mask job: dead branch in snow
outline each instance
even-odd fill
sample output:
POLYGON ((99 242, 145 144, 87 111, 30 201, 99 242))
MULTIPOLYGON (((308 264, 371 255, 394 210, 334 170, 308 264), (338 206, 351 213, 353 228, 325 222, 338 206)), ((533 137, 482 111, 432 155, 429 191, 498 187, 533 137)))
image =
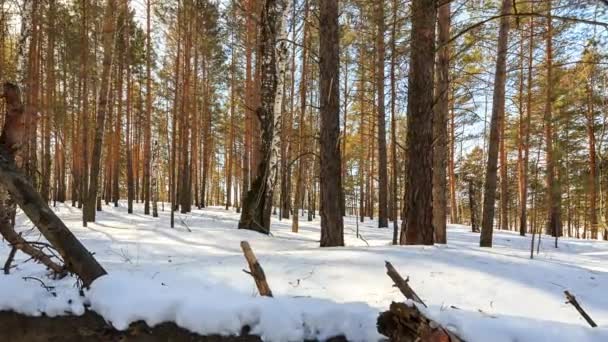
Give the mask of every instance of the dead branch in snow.
POLYGON ((590 326, 594 328, 598 326, 597 325, 593 320, 581 306, 574 295, 570 294, 570 292, 566 290, 564 293, 567 299, 567 303, 571 304, 587 322, 590 326))
POLYGON ((261 296, 273 297, 272 292, 266 280, 265 274, 261 266, 247 241, 241 241, 241 247, 245 257, 248 263, 250 271, 244 271, 251 275, 254 279, 259 292, 261 296))

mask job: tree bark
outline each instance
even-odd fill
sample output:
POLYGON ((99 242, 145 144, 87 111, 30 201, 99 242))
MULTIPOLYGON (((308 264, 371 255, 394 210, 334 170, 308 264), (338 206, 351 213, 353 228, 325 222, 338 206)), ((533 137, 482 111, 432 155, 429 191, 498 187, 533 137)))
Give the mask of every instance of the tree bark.
POLYGON ((396 79, 397 49, 396 43, 397 35, 397 21, 398 5, 397 0, 392 0, 392 18, 391 41, 391 55, 390 76, 391 98, 391 157, 392 155, 391 168, 392 172, 391 179, 392 186, 391 193, 393 227, 393 234, 392 245, 398 245, 398 232, 399 228, 398 221, 398 184, 397 179, 398 175, 397 164, 397 147, 396 122, 397 84, 396 79))
POLYGON ((438 12, 438 44, 440 48, 437 58, 436 75, 436 83, 435 96, 437 103, 434 113, 433 124, 434 141, 433 154, 433 225, 435 233, 435 243, 447 244, 446 227, 447 189, 447 129, 449 110, 449 59, 450 59, 448 42, 450 38, 450 2, 439 7, 438 12))
POLYGON ((433 164, 432 151, 433 127, 432 122, 434 102, 433 90, 434 86, 435 34, 437 15, 437 0, 412 0, 412 21, 410 67, 408 83, 407 152, 408 167, 406 172, 406 184, 405 219, 402 225, 400 244, 419 244, 432 245, 434 241, 434 234, 432 218, 432 168, 433 164))
POLYGON ((319 72, 321 129, 320 130, 320 144, 321 230, 321 247, 344 246, 343 227, 343 219, 341 211, 341 194, 342 190, 341 169, 341 158, 339 138, 340 132, 340 125, 339 56, 339 29, 338 20, 339 12, 337 1, 324 1, 320 4, 319 13, 320 54, 319 72))
POLYGON ((150 215, 150 183, 151 173, 151 138, 152 90, 151 59, 152 48, 151 39, 151 0, 147 0, 146 3, 146 120, 144 126, 144 164, 143 169, 144 201, 144 215, 150 215))
POLYGON ((494 221, 497 175, 498 152, 500 140, 500 123, 504 115, 505 99, 506 67, 506 57, 508 46, 509 24, 509 16, 512 4, 510 0, 503 0, 502 4, 500 26, 499 30, 497 58, 496 65, 490 135, 488 158, 486 168, 486 177, 484 187, 483 214, 480 241, 480 247, 492 247, 492 241, 494 221))
POLYGON ((384 18, 385 14, 384 7, 384 0, 375 0, 375 16, 377 29, 376 32, 376 71, 377 107, 378 141, 378 198, 379 204, 378 227, 381 228, 388 227, 388 176, 387 159, 386 136, 384 80, 385 54, 385 44, 384 40, 385 26, 384 18))
POLYGON ((551 3, 548 1, 548 26, 546 38, 546 57, 547 79, 545 110, 544 116, 546 148, 546 179, 547 193, 546 197, 548 209, 547 212, 548 215, 546 229, 545 233, 556 237, 561 236, 562 229, 561 214, 561 190, 559 182, 556 175, 557 162, 553 145, 553 126, 552 109, 554 97, 553 90, 553 68, 552 64, 553 60, 553 43, 552 38, 553 32, 551 14, 551 3))
POLYGON ((96 120, 96 127, 94 145, 92 153, 89 190, 87 194, 87 199, 84 204, 83 213, 83 222, 85 226, 87 222, 95 222, 97 195, 100 167, 101 153, 105 123, 105 118, 108 106, 108 96, 110 88, 110 83, 114 44, 114 39, 116 20, 116 0, 107 0, 103 24, 103 49, 104 47, 101 81, 96 120))
POLYGON ((307 157, 304 155, 307 150, 305 140, 305 122, 307 106, 307 95, 308 89, 307 85, 308 79, 308 29, 309 25, 308 23, 309 7, 308 0, 304 1, 304 15, 303 40, 300 83, 300 103, 298 135, 298 168, 296 178, 296 185, 294 197, 294 211, 292 221, 292 232, 298 233, 299 227, 299 215, 298 211, 303 208, 304 196, 305 191, 304 184, 307 157))
POLYGON ((260 32, 260 41, 258 55, 261 65, 261 75, 260 104, 256 111, 262 131, 262 137, 259 154, 259 163, 257 169, 257 174, 243 202, 243 207, 239 224, 239 229, 248 229, 268 234, 270 230, 270 220, 272 205, 272 200, 278 165, 277 164, 279 141, 275 128, 280 125, 280 109, 282 102, 282 84, 284 80, 286 59, 287 55, 285 40, 277 42, 279 38, 286 38, 286 16, 287 6, 283 0, 266 0, 263 5, 259 28, 260 32))
POLYGON ((523 139, 523 143, 520 143, 522 151, 522 162, 519 170, 520 202, 520 207, 519 228, 521 236, 525 236, 527 229, 527 209, 528 187, 529 143, 530 145, 530 131, 532 104, 532 77, 533 63, 534 41, 534 18, 530 17, 530 23, 528 43, 529 44, 528 51, 527 82, 526 107, 526 116, 524 120, 522 117, 521 128, 521 139, 523 139))

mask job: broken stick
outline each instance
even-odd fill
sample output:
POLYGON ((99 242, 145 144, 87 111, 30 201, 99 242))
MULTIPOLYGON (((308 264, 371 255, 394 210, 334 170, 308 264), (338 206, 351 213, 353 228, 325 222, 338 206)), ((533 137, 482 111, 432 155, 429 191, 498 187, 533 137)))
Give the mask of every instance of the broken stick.
POLYGON ((10 271, 11 265, 17 250, 15 246, 12 246, 12 248, 6 261, 4 267, 4 274, 6 275, 10 274, 10 271))
POLYGON ((564 293, 567 299, 567 303, 572 304, 575 308, 591 327, 595 328, 597 325, 581 306, 578 302, 575 296, 571 294, 566 290, 564 293))
POLYGON ((9 265, 8 270, 5 265, 4 271, 6 275, 10 267, 12 260, 17 249, 28 255, 48 268, 57 276, 61 278, 66 275, 66 271, 63 266, 60 265, 54 261, 40 249, 25 241, 25 239, 13 229, 8 222, 0 222, 0 235, 9 242, 12 247, 11 253, 7 262, 9 265))
POLYGON ((266 280, 265 274, 263 270, 251 248, 247 241, 241 241, 241 247, 249 266, 250 272, 243 270, 247 273, 253 277, 259 292, 261 296, 273 297, 272 292, 266 280))
POLYGON ((386 264, 387 274, 393 281, 395 286, 397 287, 406 298, 418 303, 426 307, 426 304, 422 300, 409 285, 409 276, 407 279, 403 279, 401 275, 397 271, 389 261, 385 261, 386 264))

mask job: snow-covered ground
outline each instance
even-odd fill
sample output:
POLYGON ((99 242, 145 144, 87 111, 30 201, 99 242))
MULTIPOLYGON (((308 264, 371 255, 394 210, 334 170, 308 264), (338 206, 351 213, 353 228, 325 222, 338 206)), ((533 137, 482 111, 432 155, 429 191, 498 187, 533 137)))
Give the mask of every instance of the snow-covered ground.
MULTIPOLYGON (((237 230, 238 214, 218 208, 199 210, 187 215, 176 214, 176 229, 169 228, 169 211, 162 212, 158 220, 142 214, 143 207, 136 205, 134 215, 127 215, 125 207, 104 206, 95 223, 83 229, 80 210, 62 204, 55 210, 110 274, 95 282, 84 301, 120 330, 133 321, 143 319, 153 324, 169 320, 198 333, 237 333, 245 323, 267 340, 284 341, 315 337, 320 339, 337 334, 346 334, 349 339, 365 341, 377 340, 375 320, 379 311, 386 310, 392 301, 402 301, 403 297, 385 274, 384 261, 389 260, 404 277, 409 276, 411 285, 429 306, 428 313, 469 341, 608 341, 608 242, 561 239, 557 250, 549 238, 543 236, 540 253, 533 261, 529 259, 530 237, 523 238, 512 232, 495 232, 493 249, 478 248, 478 235, 463 226, 449 226, 447 246, 391 246, 392 229, 375 229, 376 221, 367 221, 359 226, 362 238, 355 237, 356 223, 354 218, 345 219, 345 240, 347 247, 322 249, 318 247, 319 221, 301 221, 299 234, 291 233, 291 221, 273 219, 270 238, 253 232, 237 230), (241 240, 248 240, 263 267, 276 299, 259 298, 253 280, 241 270, 247 267, 240 248, 241 240), (571 305, 565 303, 564 289, 574 294, 600 327, 592 330, 571 305)), ((22 263, 26 257, 19 253, 16 262, 19 266, 8 276, 0 275, 0 310, 12 309, 24 313, 53 315, 83 312, 83 300, 78 296, 73 277, 56 282, 45 278, 41 265, 22 263), (56 297, 49 293, 34 279, 22 280, 27 276, 34 276, 55 287, 56 297)), ((17 221, 22 229, 30 229, 31 225, 21 213, 17 221)), ((10 249, 2 244, 0 258, 7 256, 10 249)))

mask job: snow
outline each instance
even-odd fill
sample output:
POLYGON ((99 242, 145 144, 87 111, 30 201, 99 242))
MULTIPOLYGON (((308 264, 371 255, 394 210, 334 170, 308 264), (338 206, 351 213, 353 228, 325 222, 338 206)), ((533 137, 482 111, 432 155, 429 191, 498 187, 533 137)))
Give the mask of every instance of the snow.
MULTIPOLYGON (((608 282, 608 243, 600 241, 561 239, 556 250, 551 239, 543 235, 540 254, 529 260, 530 237, 521 238, 517 233, 495 231, 493 249, 478 248, 479 236, 464 226, 451 225, 448 229, 448 246, 391 246, 392 230, 375 228, 377 222, 368 220, 359 226, 362 238, 356 238, 356 222, 354 218, 345 218, 345 240, 347 248, 318 248, 319 221, 300 220, 300 233, 291 233, 291 221, 273 219, 270 237, 253 232, 237 230, 238 214, 219 208, 208 208, 185 215, 176 213, 176 229, 169 228, 169 211, 163 211, 158 219, 140 214, 144 208, 136 204, 134 215, 127 214, 124 202, 119 208, 104 206, 95 223, 82 227, 80 210, 66 205, 58 205, 56 212, 110 274, 97 280, 83 298, 79 297, 74 278, 57 281, 49 279, 40 265, 24 262, 26 257, 18 252, 16 259, 17 268, 8 276, 0 276, 0 310, 11 310, 30 315, 82 314, 86 305, 100 314, 116 328, 124 330, 132 321, 143 320, 152 325, 168 321, 200 334, 238 334, 243 325, 248 325, 267 341, 295 341, 311 338, 322 339, 343 333, 349 340, 370 341, 378 340, 375 323, 378 313, 387 309, 392 301, 403 301, 403 297, 385 274, 384 261, 389 260, 404 277, 409 276, 411 285, 430 308, 425 311, 468 341, 608 341, 608 298, 605 287, 608 282), (275 298, 259 298, 253 280, 241 270, 247 267, 239 245, 242 240, 248 240, 264 269, 275 298), (568 289, 601 327, 592 329, 566 300, 562 292, 568 289), (48 292, 36 280, 22 277, 34 277, 55 288, 48 292)), ((26 231, 31 225, 21 213, 18 218, 19 228, 26 231)), ((8 255, 9 248, 2 244, 0 255, 8 255)))

